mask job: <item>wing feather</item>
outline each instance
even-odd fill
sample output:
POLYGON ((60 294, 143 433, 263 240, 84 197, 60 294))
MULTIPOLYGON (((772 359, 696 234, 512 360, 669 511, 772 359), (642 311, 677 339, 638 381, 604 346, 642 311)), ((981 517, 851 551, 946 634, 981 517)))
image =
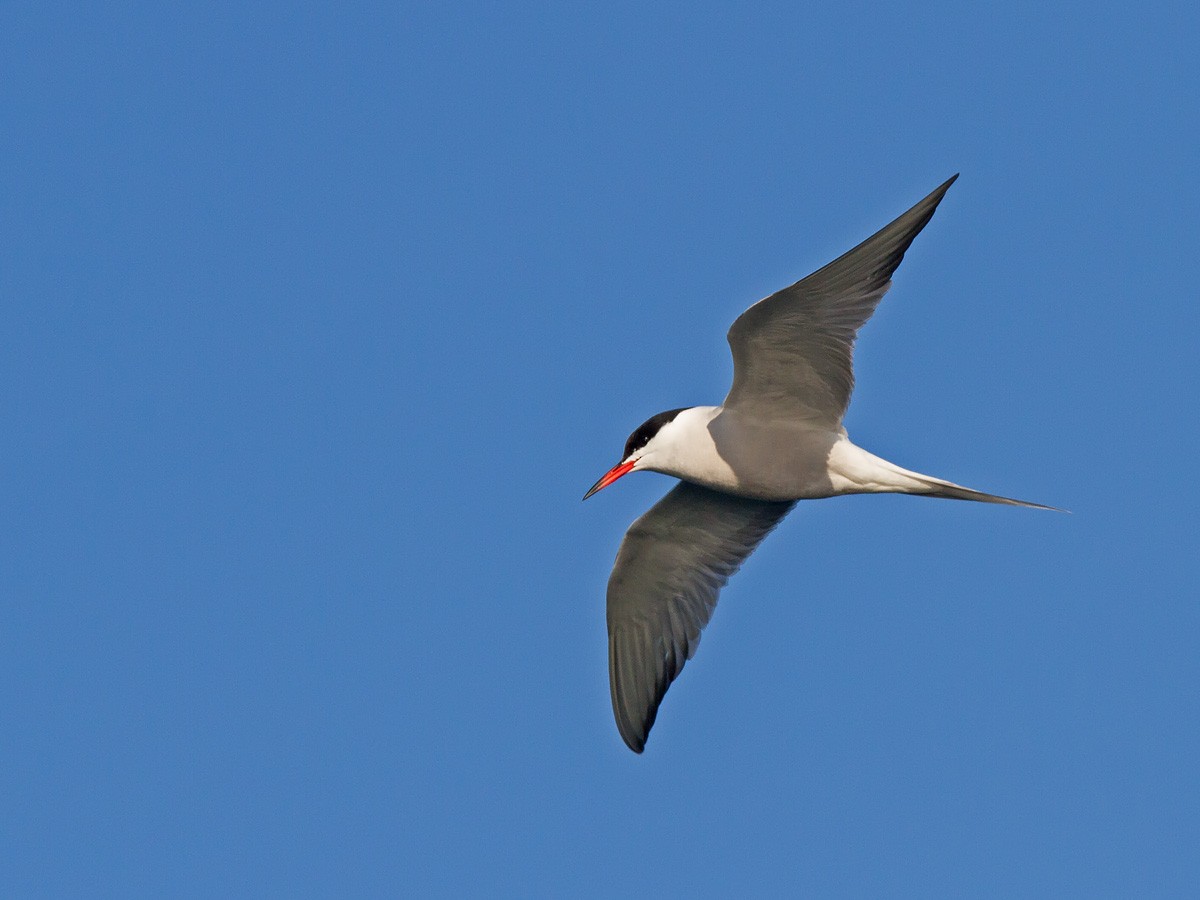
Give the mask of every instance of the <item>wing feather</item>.
POLYGON ((698 648, 701 632, 713 614, 721 588, 794 504, 735 497, 682 481, 630 527, 621 545, 608 586, 607 611, 611 694, 615 719, 623 739, 634 752, 641 752, 666 690, 698 648))
POLYGON ((724 406, 776 417, 803 418, 828 427, 839 427, 854 386, 852 355, 857 332, 877 308, 910 244, 931 218, 956 174, 900 217, 844 255, 796 283, 756 303, 735 320, 727 335, 734 361, 734 381, 724 406))

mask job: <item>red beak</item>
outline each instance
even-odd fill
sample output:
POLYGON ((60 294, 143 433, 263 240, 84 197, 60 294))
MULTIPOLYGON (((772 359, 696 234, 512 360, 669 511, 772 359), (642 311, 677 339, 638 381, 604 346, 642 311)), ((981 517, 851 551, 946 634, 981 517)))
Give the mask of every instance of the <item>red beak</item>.
POLYGON ((584 496, 584 501, 597 492, 611 484, 632 470, 636 461, 628 461, 617 465, 600 478, 584 496))

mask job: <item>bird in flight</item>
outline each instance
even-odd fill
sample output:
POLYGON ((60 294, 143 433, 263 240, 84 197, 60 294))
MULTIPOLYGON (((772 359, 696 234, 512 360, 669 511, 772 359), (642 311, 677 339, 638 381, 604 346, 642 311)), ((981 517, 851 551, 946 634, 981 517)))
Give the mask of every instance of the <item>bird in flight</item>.
POLYGON ((1054 508, 982 492, 896 466, 852 443, 842 423, 853 389, 852 351, 858 331, 876 309, 908 247, 931 218, 957 174, 886 227, 825 267, 749 307, 727 332, 735 369, 732 386, 722 406, 696 406, 660 412, 638 427, 627 440, 621 460, 589 489, 584 500, 632 471, 649 470, 677 477, 682 481, 630 527, 621 544, 607 588, 610 687, 614 716, 623 741, 636 753, 642 752, 665 692, 695 652, 725 582, 799 500, 858 493, 901 493, 1047 509, 1054 508))

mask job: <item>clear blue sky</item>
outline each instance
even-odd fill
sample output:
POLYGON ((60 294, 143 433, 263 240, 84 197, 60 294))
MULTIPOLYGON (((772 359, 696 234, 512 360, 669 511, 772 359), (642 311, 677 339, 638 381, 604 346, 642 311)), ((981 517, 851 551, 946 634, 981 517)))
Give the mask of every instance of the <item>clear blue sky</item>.
POLYGON ((1196 400, 1200 314, 1200 69, 1194 4, 755 4, 605 4, 99 4, 10 3, 0 13, 0 842, 5 896, 615 896, 1187 895, 1200 883, 1200 604, 1196 400), (895 496, 803 502, 730 584, 696 658, 668 695, 644 757, 625 749, 610 718, 603 586, 623 530, 672 483, 643 474, 579 503, 640 421, 664 408, 720 402, 732 374, 724 330, 744 307, 845 251, 957 171, 962 173, 858 344, 858 387, 847 423, 856 441, 898 463, 980 488, 1070 508, 1073 516, 895 496))

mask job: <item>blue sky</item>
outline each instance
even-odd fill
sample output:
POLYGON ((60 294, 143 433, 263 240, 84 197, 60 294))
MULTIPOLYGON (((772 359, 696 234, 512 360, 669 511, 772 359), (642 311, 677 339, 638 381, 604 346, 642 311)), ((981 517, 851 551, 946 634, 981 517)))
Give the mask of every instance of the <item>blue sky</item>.
POLYGON ((0 336, 0 724, 0 892, 10 896, 519 895, 1096 896, 1190 894, 1200 878, 1200 598, 1195 509, 1200 80, 1193 6, 1153 3, 1066 6, 634 4, 303 5, 9 4, 0 15, 0 288, 5 310, 0 336), (853 497, 801 504, 730 584, 696 658, 670 692, 642 758, 622 746, 609 710, 603 586, 623 530, 672 483, 641 474, 579 504, 637 424, 662 409, 721 401, 732 373, 723 333, 745 306, 844 252, 955 172, 962 172, 858 343, 858 386, 846 424, 858 443, 900 464, 980 488, 1069 508, 1072 516, 905 497, 853 497))

